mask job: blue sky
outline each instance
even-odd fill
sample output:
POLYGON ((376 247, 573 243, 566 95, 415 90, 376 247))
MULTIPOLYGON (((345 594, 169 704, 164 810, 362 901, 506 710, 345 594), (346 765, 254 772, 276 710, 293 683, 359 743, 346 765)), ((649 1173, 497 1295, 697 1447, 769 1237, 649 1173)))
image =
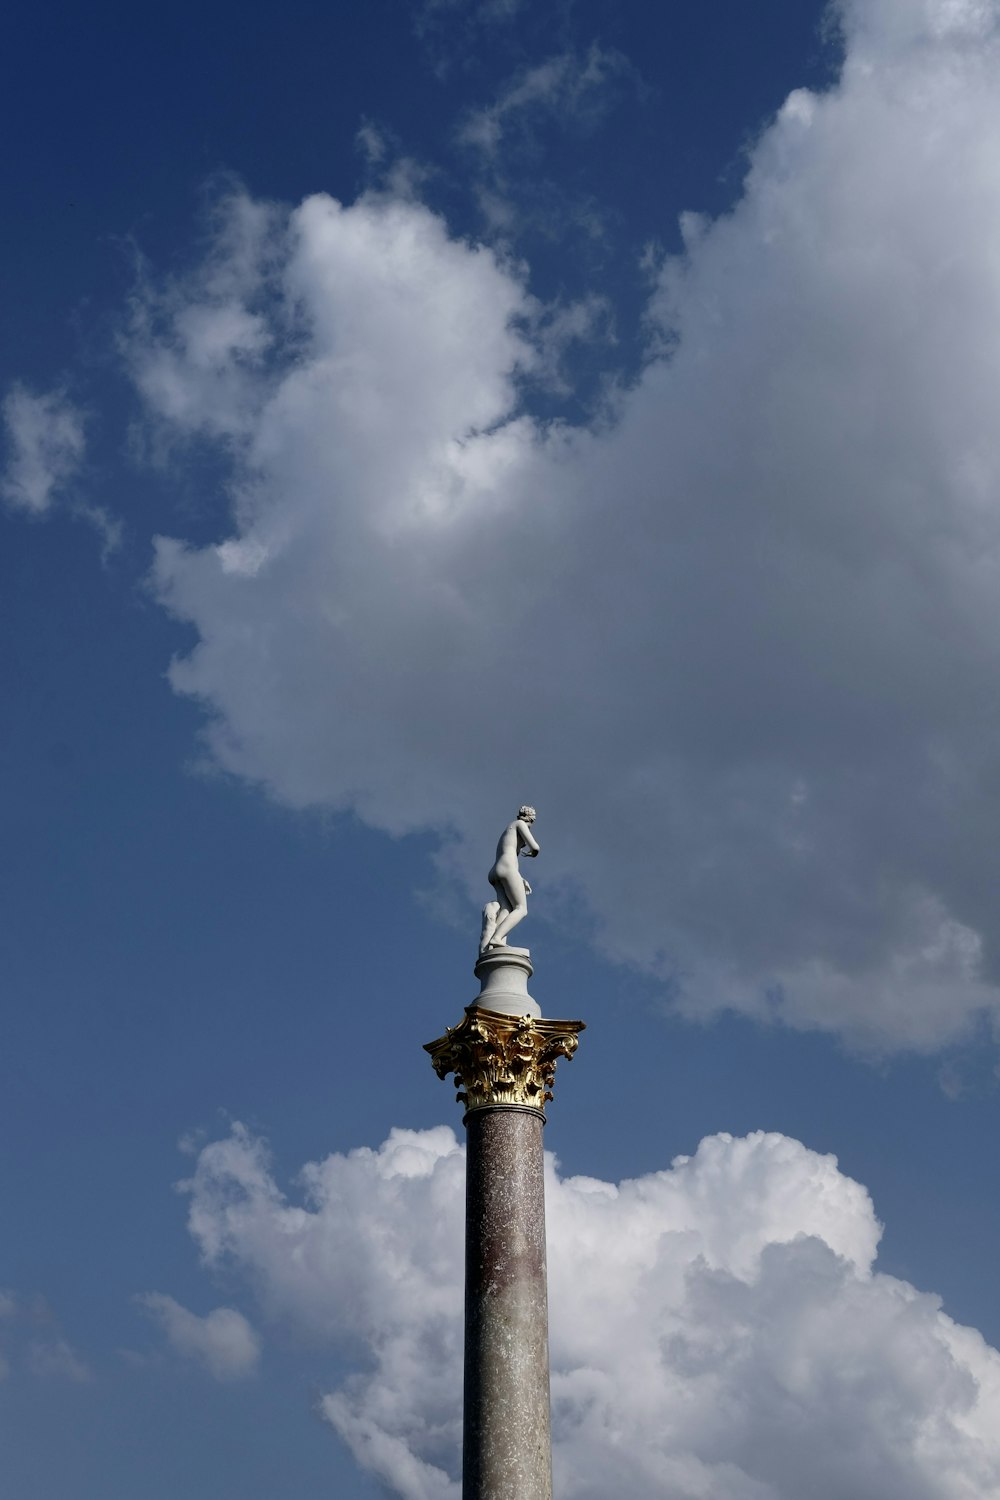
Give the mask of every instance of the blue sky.
POLYGON ((549 1118, 556 1475, 571 1500, 610 1492, 728 1500, 800 1500, 806 1472, 819 1500, 1000 1494, 1000 1326, 992 1165, 1000 1010, 997 663, 1000 10, 994 0, 858 0, 675 7, 515 0, 377 0, 364 8, 176 6, 166 15, 15 7, 3 64, 5 202, 0 550, 4 877, 0 1412, 5 1492, 14 1497, 456 1495, 460 1115, 421 1051, 473 998, 471 966, 495 835, 524 799, 539 808, 529 942, 543 1009, 589 1023, 549 1118))

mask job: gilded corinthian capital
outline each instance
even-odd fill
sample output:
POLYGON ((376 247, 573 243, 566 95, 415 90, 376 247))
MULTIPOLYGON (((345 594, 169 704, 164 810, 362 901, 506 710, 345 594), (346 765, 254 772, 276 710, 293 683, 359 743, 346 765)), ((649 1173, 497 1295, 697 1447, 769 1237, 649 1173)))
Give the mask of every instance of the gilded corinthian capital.
POLYGON ((530 1016, 510 1016, 470 1005, 462 1021, 437 1040, 425 1046, 440 1079, 454 1073, 458 1099, 470 1111, 499 1106, 515 1106, 543 1111, 545 1102, 551 1099, 557 1061, 560 1057, 571 1058, 578 1047, 578 1033, 585 1028, 582 1021, 536 1019, 530 1016))

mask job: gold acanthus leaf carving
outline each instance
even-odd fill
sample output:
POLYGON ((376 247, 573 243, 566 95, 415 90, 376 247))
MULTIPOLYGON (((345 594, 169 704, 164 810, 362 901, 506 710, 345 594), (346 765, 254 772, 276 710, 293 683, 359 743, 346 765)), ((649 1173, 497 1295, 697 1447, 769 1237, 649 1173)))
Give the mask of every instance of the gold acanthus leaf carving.
POLYGON ((500 1105, 514 1105, 542 1110, 546 1101, 552 1099, 556 1064, 560 1057, 571 1058, 578 1048, 578 1033, 586 1028, 584 1022, 540 1019, 511 1016, 471 1006, 461 1022, 436 1041, 425 1045, 439 1078, 454 1073, 458 1099, 469 1111, 500 1105))

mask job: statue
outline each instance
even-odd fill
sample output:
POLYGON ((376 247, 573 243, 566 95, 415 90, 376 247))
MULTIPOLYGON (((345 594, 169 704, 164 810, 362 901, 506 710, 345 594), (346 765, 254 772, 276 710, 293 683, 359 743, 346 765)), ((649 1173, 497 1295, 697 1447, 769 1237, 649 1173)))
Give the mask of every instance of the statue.
POLYGON ((520 808, 516 819, 506 827, 498 843, 495 862, 487 878, 496 892, 497 898, 484 906, 480 950, 482 954, 492 947, 505 946, 507 935, 527 914, 527 897, 531 892, 530 884, 521 876, 517 860, 522 853, 534 858, 541 851, 529 828, 536 818, 535 808, 525 805, 520 808))

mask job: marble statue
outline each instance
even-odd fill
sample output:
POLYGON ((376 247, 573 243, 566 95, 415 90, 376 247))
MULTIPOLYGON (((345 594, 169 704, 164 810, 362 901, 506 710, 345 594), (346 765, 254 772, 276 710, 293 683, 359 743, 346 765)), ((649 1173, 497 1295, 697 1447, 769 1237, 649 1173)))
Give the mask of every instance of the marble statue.
POLYGON ((507 934, 527 915, 527 898, 532 888, 520 873, 518 859, 522 853, 529 857, 536 857, 540 851, 530 827, 537 815, 533 807, 525 805, 520 808, 516 819, 507 825, 498 842, 495 861, 488 878, 498 897, 484 906, 480 952, 506 944, 507 934))

